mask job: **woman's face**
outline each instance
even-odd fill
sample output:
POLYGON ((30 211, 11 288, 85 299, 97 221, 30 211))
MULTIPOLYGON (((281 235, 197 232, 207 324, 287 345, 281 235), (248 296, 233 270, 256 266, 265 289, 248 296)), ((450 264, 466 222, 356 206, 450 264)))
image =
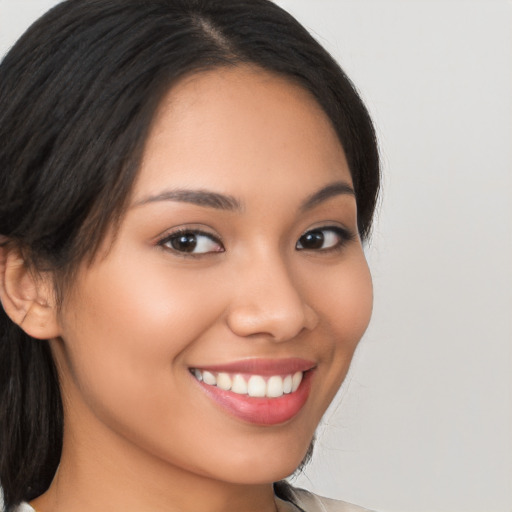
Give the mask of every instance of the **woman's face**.
POLYGON ((200 73, 182 80, 169 93, 160 108, 148 139, 140 170, 127 211, 115 236, 109 236, 91 266, 82 266, 59 315, 61 338, 51 341, 64 395, 66 425, 65 452, 86 459, 93 451, 97 460, 136 457, 139 463, 155 460, 174 470, 234 483, 259 483, 275 481, 291 473, 302 460, 321 417, 345 377, 355 349, 369 322, 372 304, 371 280, 357 231, 356 204, 345 156, 330 122, 309 93, 282 78, 257 69, 239 67, 200 73))

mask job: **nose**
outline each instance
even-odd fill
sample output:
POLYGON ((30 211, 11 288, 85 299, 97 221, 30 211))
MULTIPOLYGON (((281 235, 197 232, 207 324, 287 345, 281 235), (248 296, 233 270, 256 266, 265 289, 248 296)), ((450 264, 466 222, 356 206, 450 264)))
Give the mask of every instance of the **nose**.
POLYGON ((227 321, 229 328, 236 334, 243 337, 254 336, 266 336, 275 341, 281 342, 294 338, 303 330, 313 330, 319 321, 316 311, 306 301, 294 278, 286 267, 285 263, 281 260, 271 262, 267 261, 253 261, 240 271, 236 281, 236 290, 232 301, 228 310, 227 321))

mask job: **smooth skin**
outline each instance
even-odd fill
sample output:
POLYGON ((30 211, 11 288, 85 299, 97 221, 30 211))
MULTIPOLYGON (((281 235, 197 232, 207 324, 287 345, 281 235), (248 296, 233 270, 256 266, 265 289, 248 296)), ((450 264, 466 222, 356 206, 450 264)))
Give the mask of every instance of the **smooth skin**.
MULTIPOLYGON (((247 65, 204 72, 182 79, 167 95, 152 126, 130 202, 117 233, 108 235, 92 264, 82 264, 59 309, 55 307, 41 278, 37 302, 46 306, 47 321, 38 320, 38 336, 44 337, 44 324, 52 336, 51 347, 59 371, 65 410, 64 446, 60 466, 51 488, 33 503, 39 512, 143 511, 222 512, 275 511, 272 483, 292 473, 304 457, 321 417, 345 378, 355 349, 370 320, 373 287, 357 229, 357 208, 345 154, 327 117, 309 93, 283 78, 247 65), (310 395, 299 414, 279 425, 256 425, 233 416, 210 398, 190 373, 189 369, 255 358, 276 359, 294 357, 315 362, 310 395)), ((10 273, 8 255, 5 281, 13 292, 22 280, 15 255, 10 273)), ((30 331, 30 308, 25 303, 24 326, 30 331)))

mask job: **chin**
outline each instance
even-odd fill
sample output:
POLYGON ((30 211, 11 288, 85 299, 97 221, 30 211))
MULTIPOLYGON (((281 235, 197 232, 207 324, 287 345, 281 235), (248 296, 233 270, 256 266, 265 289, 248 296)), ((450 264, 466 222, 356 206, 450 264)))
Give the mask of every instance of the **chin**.
POLYGON ((226 479, 236 484, 249 485, 266 484, 275 482, 281 480, 290 476, 301 466, 308 461, 311 455, 313 445, 313 441, 304 444, 297 440, 293 445, 290 443, 279 443, 281 447, 264 450, 257 450, 257 454, 245 452, 235 459, 231 458, 225 466, 229 474, 226 479))

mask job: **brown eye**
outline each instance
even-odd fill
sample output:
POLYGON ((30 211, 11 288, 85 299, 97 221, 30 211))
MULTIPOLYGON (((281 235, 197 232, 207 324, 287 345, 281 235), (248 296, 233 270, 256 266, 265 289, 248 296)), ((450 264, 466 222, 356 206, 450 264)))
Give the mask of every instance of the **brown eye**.
POLYGON ((181 234, 171 239, 170 242, 171 247, 176 250, 182 252, 194 252, 197 245, 197 239, 195 234, 191 233, 184 233, 186 234, 181 234))
POLYGON ((223 252, 224 248, 219 240, 209 234, 198 231, 180 231, 178 232, 172 233, 159 242, 159 245, 180 253, 197 254, 201 254, 219 252, 223 252))
POLYGON ((302 249, 311 250, 322 249, 324 242, 324 233, 320 230, 314 230, 316 231, 311 231, 307 233, 300 237, 298 244, 302 249))
POLYGON ((325 250, 340 248, 347 242, 353 238, 352 234, 343 228, 336 226, 331 226, 310 230, 303 234, 299 239, 296 245, 296 250, 321 251, 327 251, 325 250))

